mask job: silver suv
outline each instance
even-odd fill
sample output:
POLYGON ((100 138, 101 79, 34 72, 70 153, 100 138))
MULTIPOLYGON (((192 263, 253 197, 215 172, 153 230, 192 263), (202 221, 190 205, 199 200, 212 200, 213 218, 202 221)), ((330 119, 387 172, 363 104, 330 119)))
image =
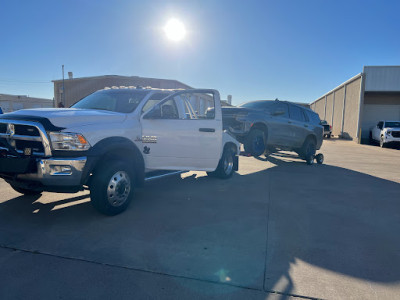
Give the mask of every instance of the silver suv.
POLYGON ((290 102, 277 100, 273 101, 255 101, 245 103, 236 107, 222 107, 224 128, 234 135, 238 141, 244 144, 245 151, 254 156, 266 155, 277 150, 295 151, 302 158, 308 162, 314 158, 316 150, 320 149, 323 139, 323 129, 318 114, 309 109, 290 102))

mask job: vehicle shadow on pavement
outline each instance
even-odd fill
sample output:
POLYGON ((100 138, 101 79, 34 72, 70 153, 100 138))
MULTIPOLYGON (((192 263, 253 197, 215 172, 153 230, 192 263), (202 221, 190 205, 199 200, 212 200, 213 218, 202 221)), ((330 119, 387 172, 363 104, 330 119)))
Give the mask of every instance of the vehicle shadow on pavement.
MULTIPOLYGON (((343 168, 326 165, 308 166, 293 155, 278 153, 257 162, 261 169, 255 172, 236 174, 229 180, 210 178, 201 173, 182 178, 169 178, 149 183, 142 189, 137 190, 135 200, 126 212, 116 217, 102 216, 92 209, 86 194, 53 202, 43 202, 37 197, 16 197, 0 204, 0 245, 21 249, 25 249, 132 269, 171 275, 170 283, 202 298, 223 293, 215 289, 208 291, 191 284, 183 284, 178 277, 194 278, 204 282, 213 282, 280 293, 282 299, 295 295, 324 298, 345 298, 350 289, 365 294, 368 282, 390 284, 400 281, 400 239, 399 204, 400 184, 343 168)), ((254 158, 242 158, 246 165, 254 164, 254 158)), ((229 292, 226 297, 235 296, 229 292)))

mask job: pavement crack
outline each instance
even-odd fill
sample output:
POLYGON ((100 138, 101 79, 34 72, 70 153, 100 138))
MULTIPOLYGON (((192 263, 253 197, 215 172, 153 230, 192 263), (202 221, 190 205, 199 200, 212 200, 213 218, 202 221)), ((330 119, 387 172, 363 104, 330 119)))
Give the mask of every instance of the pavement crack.
POLYGON ((87 259, 58 255, 44 252, 37 250, 32 250, 19 248, 0 244, 0 248, 6 249, 14 251, 32 254, 37 255, 41 255, 61 259, 73 261, 82 262, 114 268, 145 273, 168 277, 188 280, 200 282, 205 283, 222 285, 237 288, 267 293, 272 294, 276 294, 286 296, 302 298, 302 299, 319 300, 318 298, 311 297, 293 294, 282 293, 278 291, 261 289, 229 283, 216 281, 207 279, 203 279, 181 275, 173 274, 151 270, 139 269, 139 268, 116 265, 108 263, 89 260, 87 259))

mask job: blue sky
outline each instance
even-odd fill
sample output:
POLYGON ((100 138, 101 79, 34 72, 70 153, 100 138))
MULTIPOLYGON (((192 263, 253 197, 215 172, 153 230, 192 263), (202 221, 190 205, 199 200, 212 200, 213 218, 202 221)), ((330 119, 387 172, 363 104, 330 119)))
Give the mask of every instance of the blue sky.
POLYGON ((310 102, 342 82, 362 71, 362 65, 400 65, 400 1, 330 1, 326 0, 300 1, 216 1, 203 0, 195 1, 109 1, 101 0, 35 1, 1 0, 0 34, 1 38, 0 57, 0 93, 19 94, 49 98, 53 97, 52 80, 62 78, 61 65, 65 64, 65 73, 72 70, 75 77, 93 76, 110 74, 175 79, 195 87, 219 89, 223 98, 232 93, 234 104, 257 99, 282 99, 303 102, 310 102), (184 23, 188 32, 185 40, 176 43, 166 39, 161 27, 173 16, 184 23))

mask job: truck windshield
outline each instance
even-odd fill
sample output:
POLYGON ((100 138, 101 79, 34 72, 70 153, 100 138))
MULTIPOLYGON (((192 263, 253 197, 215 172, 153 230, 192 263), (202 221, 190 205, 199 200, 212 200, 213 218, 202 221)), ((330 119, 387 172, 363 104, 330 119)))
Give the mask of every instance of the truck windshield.
POLYGON ((71 107, 73 108, 86 109, 90 109, 105 110, 122 113, 129 113, 135 110, 139 104, 150 91, 144 90, 120 89, 121 90, 111 89, 109 90, 104 90, 98 91, 85 97, 71 107))
POLYGON ((385 122, 385 128, 400 128, 400 122, 385 122))

